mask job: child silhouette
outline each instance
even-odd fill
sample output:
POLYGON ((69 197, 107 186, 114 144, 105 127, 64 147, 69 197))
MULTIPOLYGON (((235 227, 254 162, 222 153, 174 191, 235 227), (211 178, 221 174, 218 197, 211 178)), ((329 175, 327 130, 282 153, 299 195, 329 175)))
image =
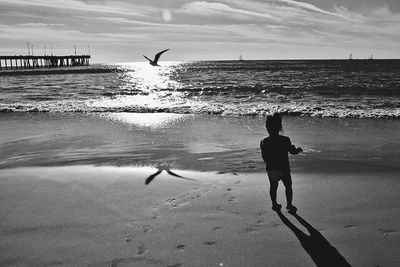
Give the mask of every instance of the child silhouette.
POLYGON ((282 206, 276 202, 278 183, 281 179, 285 187, 285 192, 287 203, 287 208, 289 212, 296 212, 297 208, 292 205, 293 192, 292 187, 292 182, 288 157, 288 153, 295 155, 303 151, 300 147, 296 147, 293 145, 288 137, 278 134, 282 129, 282 123, 281 114, 276 113, 267 117, 265 127, 269 134, 269 136, 260 141, 260 145, 262 157, 266 165, 266 169, 270 184, 270 195, 272 203, 272 209, 277 212, 282 206))

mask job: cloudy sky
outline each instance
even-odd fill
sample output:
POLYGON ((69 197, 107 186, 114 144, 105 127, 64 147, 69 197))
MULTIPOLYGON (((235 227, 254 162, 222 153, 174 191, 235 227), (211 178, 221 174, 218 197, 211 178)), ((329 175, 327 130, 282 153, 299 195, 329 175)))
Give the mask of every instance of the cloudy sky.
POLYGON ((54 55, 73 54, 75 44, 79 53, 87 53, 89 45, 94 62, 112 63, 116 62, 143 61, 142 53, 151 56, 156 52, 166 48, 172 49, 164 54, 162 59, 171 61, 217 59, 237 59, 241 53, 245 59, 325 58, 347 58, 351 52, 354 58, 365 58, 372 54, 377 58, 400 58, 400 0, 222 0, 86 0, 0 0, 0 55, 28 54, 26 42, 33 44, 34 55, 44 54, 44 45, 48 54, 52 48, 54 55))

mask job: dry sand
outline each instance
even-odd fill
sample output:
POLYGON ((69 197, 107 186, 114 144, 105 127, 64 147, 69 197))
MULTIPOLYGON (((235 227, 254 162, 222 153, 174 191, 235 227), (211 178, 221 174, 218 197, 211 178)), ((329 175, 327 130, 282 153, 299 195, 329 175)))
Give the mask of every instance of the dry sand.
MULTIPOLYGON (((150 167, 116 167, 69 166, 65 167, 41 167, 6 169, 0 170, 0 266, 43 265, 89 266, 314 266, 321 253, 330 257, 332 263, 338 257, 354 266, 397 266, 400 262, 400 215, 399 210, 400 202, 398 173, 363 173, 355 174, 293 173, 294 187, 294 203, 299 207, 298 218, 284 211, 279 215, 271 210, 265 174, 219 174, 215 172, 198 172, 182 170, 172 170, 177 174, 197 181, 190 181, 174 177, 163 171, 147 187, 144 183, 145 179, 158 170, 150 167)), ((282 185, 278 193, 280 203, 284 204, 282 185)))

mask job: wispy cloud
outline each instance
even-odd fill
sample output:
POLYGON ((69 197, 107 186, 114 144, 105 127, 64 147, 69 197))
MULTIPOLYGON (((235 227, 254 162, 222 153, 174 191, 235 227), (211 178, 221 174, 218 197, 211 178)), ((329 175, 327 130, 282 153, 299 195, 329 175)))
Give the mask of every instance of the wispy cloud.
POLYGON ((182 6, 180 11, 186 13, 194 15, 209 16, 225 16, 229 17, 234 16, 238 19, 250 19, 255 17, 258 18, 262 18, 275 21, 280 21, 280 19, 267 13, 261 13, 248 10, 244 9, 234 8, 226 4, 214 2, 196 1, 195 2, 187 3, 182 6))
POLYGON ((107 2, 101 5, 92 3, 75 0, 37 0, 33 1, 27 0, 1 0, 0 4, 7 4, 15 6, 17 5, 25 7, 43 7, 47 9, 50 8, 68 10, 84 11, 87 12, 104 13, 139 16, 146 16, 148 9, 144 6, 140 6, 140 9, 138 5, 121 2, 107 2))
POLYGON ((19 40, 17 41, 33 40, 40 41, 45 40, 49 40, 49 36, 51 41, 70 40, 90 40, 89 36, 85 33, 78 30, 62 30, 55 28, 54 29, 48 25, 44 24, 23 24, 10 26, 10 25, 0 25, 0 39, 7 40, 19 40), (34 28, 34 30, 31 29, 34 28))
POLYGON ((64 26, 64 24, 57 23, 57 24, 38 23, 34 23, 30 22, 31 23, 23 23, 17 24, 17 26, 28 27, 49 27, 60 26, 64 26))
POLYGON ((298 1, 290 0, 276 0, 279 2, 285 3, 289 5, 301 8, 307 10, 329 15, 338 17, 346 19, 350 19, 342 14, 332 12, 319 8, 316 6, 311 4, 298 1))

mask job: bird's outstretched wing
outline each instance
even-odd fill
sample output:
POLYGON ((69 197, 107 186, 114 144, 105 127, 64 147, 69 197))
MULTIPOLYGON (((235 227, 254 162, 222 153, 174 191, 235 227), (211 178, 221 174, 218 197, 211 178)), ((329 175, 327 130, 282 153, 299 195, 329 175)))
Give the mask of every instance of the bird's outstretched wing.
POLYGON ((156 54, 154 60, 154 62, 156 65, 161 55, 162 54, 170 49, 166 49, 156 54))
POLYGON ((145 184, 147 185, 158 175, 162 172, 162 170, 158 170, 157 172, 151 175, 146 179, 145 184))
POLYGON ((148 56, 143 55, 145 58, 151 62, 153 61, 147 57, 148 56))

